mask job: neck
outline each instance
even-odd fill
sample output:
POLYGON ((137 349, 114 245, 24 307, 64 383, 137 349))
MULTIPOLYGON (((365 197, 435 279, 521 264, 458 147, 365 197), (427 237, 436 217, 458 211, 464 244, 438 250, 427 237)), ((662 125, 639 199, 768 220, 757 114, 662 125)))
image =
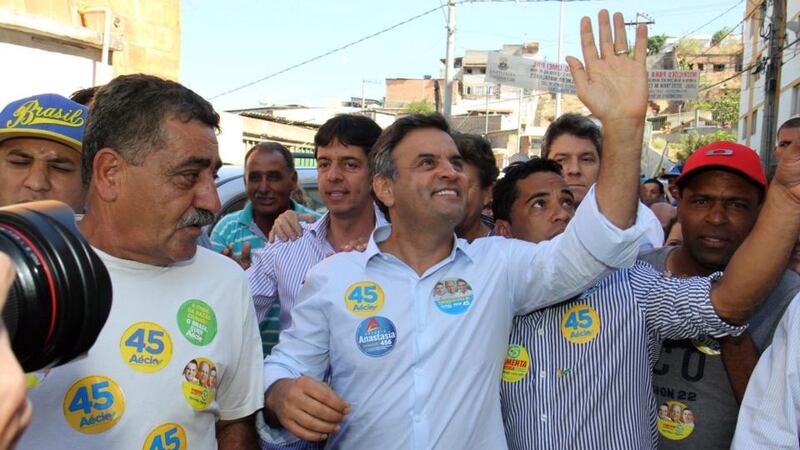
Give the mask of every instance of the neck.
POLYGON ((375 227, 375 214, 371 201, 363 207, 355 211, 344 214, 329 214, 329 220, 327 236, 328 241, 336 251, 340 251, 343 246, 357 242, 366 243, 375 227))
POLYGON ((122 259, 158 266, 167 266, 171 262, 158 259, 149 254, 138 251, 134 248, 129 248, 124 245, 130 241, 121 235, 125 235, 125 224, 116 224, 114 220, 115 214, 100 207, 93 207, 92 211, 88 212, 77 225, 80 232, 90 245, 112 256, 122 259))
POLYGON ((702 265, 693 258, 686 247, 682 245, 668 254, 665 266, 674 276, 707 276, 718 270, 724 269, 724 267, 719 269, 713 268, 708 268, 702 265))
POLYGON ((379 244, 381 251, 392 254, 412 268, 420 276, 431 267, 443 260, 451 253, 454 244, 452 227, 432 226, 412 226, 393 217, 391 236, 379 244))
POLYGON ((279 216, 291 208, 291 201, 285 207, 273 214, 257 214, 253 210, 253 221, 263 233, 265 237, 268 236, 278 216, 279 216))
POLYGON ((487 236, 491 229, 481 221, 480 216, 469 224, 467 224, 463 227, 456 227, 455 231, 458 237, 466 240, 470 243, 476 239, 487 236))

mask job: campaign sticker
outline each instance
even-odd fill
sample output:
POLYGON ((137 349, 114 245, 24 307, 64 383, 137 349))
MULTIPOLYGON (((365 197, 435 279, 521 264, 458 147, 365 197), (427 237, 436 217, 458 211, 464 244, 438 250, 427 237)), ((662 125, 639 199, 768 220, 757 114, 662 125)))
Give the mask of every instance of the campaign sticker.
POLYGON ((183 394, 190 406, 197 410, 202 410, 210 406, 213 401, 218 381, 218 372, 214 362, 207 358, 198 357, 191 360, 184 366, 181 383, 183 394))
POLYGON ((185 431, 181 425, 174 423, 165 423, 154 428, 148 435, 143 445, 142 450, 178 450, 188 448, 187 439, 185 431))
POLYGON ((506 357, 503 368, 502 379, 504 382, 513 383, 521 380, 527 376, 530 365, 530 360, 529 355, 524 346, 516 344, 509 344, 506 357))
POLYGON ((371 316, 377 313, 384 307, 385 297, 383 290, 377 283, 370 281, 361 281, 350 285, 346 291, 344 298, 345 304, 348 310, 355 315, 361 317, 366 317, 371 316))
POLYGON ((166 329, 157 324, 149 322, 139 322, 130 326, 122 335, 120 341, 120 351, 122 359, 133 369, 140 372, 151 373, 162 369, 170 362, 173 350, 170 336, 166 329))
POLYGON ((395 346, 397 334, 395 326, 392 321, 384 317, 379 316, 375 316, 363 320, 357 328, 355 337, 357 345, 361 352, 370 357, 380 357, 389 353, 395 346))
POLYGON ((25 376, 26 388, 29 389, 33 388, 43 383, 50 371, 50 369, 44 369, 40 371, 26 373, 25 376))
POLYGON ((564 315, 562 319, 561 330, 563 337, 569 341, 576 344, 582 344, 594 340, 599 333, 601 324, 599 316, 593 307, 583 304, 578 304, 571 307, 564 315))
POLYGON ((215 313, 211 307, 203 301, 196 299, 192 299, 183 303, 178 311, 177 318, 179 328, 181 332, 193 345, 204 346, 210 343, 216 335, 217 331, 217 322, 215 313))
POLYGON ((63 414, 68 424, 77 431, 88 434, 95 434, 105 432, 114 426, 121 418, 125 410, 125 398, 118 384, 110 378, 100 375, 92 375, 76 381, 67 391, 63 401, 63 414))
POLYGON ((468 311, 470 307, 474 302, 474 295, 471 287, 467 281, 461 278, 445 278, 436 283, 433 294, 437 308, 444 313, 454 315, 462 314, 468 311))
POLYGON ((695 424, 695 417, 692 410, 687 407, 687 405, 681 402, 671 400, 658 406, 657 414, 658 416, 658 429, 660 434, 664 437, 671 440, 682 440, 689 436, 693 432, 695 424))
POLYGON ((719 356, 721 353, 721 347, 718 341, 712 337, 707 336, 696 339, 692 339, 691 341, 695 348, 699 351, 707 355, 712 356, 719 356))

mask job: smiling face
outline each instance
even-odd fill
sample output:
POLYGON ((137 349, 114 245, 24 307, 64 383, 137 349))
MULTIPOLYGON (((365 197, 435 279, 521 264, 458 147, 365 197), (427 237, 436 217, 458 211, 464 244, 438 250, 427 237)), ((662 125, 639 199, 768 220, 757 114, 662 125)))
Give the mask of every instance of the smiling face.
POLYGON ((449 134, 436 128, 420 128, 409 132, 395 147, 392 156, 396 170, 396 179, 392 180, 377 176, 373 181, 373 188, 380 199, 389 209, 391 219, 394 224, 402 222, 416 226, 448 227, 451 231, 464 217, 467 181, 464 171, 463 159, 449 134))
POLYGON ((25 138, 15 138, 0 142, 0 206, 40 200, 57 200, 65 203, 77 212, 83 211, 83 190, 81 180, 81 154, 68 146, 50 140, 25 138))
POLYGON ((708 170, 690 178, 683 188, 678 206, 678 214, 684 245, 689 254, 699 265, 708 270, 721 270, 727 265, 735 251, 747 236, 754 225, 760 208, 759 189, 751 182, 743 176, 720 170, 708 170))
POLYGON ((330 145, 317 148, 317 164, 319 192, 323 202, 333 216, 345 216, 354 214, 366 208, 372 208, 369 185, 368 162, 366 153, 360 146, 343 145, 334 140, 330 145))
POLYGON ((247 195, 253 206, 253 215, 269 218, 274 218, 290 208, 290 195, 296 186, 297 174, 287 166, 285 159, 279 152, 267 150, 254 150, 247 159, 245 167, 245 188, 247 195))
POLYGON ((139 166, 120 160, 125 172, 118 176, 116 198, 113 203, 111 214, 114 218, 116 239, 111 253, 144 263, 156 265, 166 265, 190 259, 196 253, 196 240, 202 231, 200 227, 213 221, 213 213, 219 210, 220 204, 215 185, 215 175, 221 163, 218 154, 216 135, 212 128, 196 120, 185 123, 175 118, 164 121, 165 142, 163 148, 151 149, 139 166))
POLYGON ((566 182, 573 194, 576 202, 580 203, 590 188, 597 180, 599 174, 600 160, 598 152, 591 140, 568 134, 562 134, 551 143, 547 157, 561 164, 566 182))

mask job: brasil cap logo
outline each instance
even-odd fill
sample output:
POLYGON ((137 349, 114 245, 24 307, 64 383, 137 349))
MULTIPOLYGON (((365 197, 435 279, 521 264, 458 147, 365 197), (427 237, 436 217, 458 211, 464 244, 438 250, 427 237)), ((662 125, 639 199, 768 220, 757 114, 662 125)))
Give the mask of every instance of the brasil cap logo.
POLYGON ((84 126, 85 121, 83 109, 68 109, 53 107, 42 107, 37 99, 33 99, 19 106, 12 114, 13 118, 6 121, 3 127, 12 128, 40 125, 55 125, 78 128, 84 126))

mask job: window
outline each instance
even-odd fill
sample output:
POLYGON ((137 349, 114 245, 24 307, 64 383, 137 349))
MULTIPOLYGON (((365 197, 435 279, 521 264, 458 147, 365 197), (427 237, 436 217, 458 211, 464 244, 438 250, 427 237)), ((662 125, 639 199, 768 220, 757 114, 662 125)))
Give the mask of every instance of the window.
POLYGON ((714 64, 713 69, 714 72, 720 72, 725 70, 725 65, 723 64, 714 64))
POLYGON ((750 136, 754 135, 756 131, 758 119, 758 109, 756 109, 753 113, 751 117, 750 124, 750 136))
POLYGON ((800 114, 800 84, 799 84, 792 87, 791 108, 791 115, 794 116, 800 114))
POLYGON ((698 63, 698 70, 700 71, 704 71, 705 67, 704 69, 704 64, 702 63, 698 63))

